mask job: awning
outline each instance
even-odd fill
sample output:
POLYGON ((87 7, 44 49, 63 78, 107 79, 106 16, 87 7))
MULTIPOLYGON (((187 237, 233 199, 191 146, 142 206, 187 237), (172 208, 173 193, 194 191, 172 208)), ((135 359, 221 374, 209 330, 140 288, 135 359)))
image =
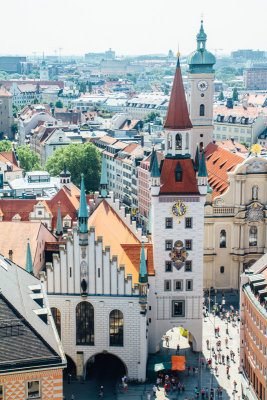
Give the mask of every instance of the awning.
POLYGON ((159 363, 154 365, 154 371, 157 372, 163 370, 170 370, 172 365, 171 362, 165 362, 163 363, 159 363))
POLYGON ((185 370, 185 357, 183 356, 172 356, 172 370, 183 371, 185 370))

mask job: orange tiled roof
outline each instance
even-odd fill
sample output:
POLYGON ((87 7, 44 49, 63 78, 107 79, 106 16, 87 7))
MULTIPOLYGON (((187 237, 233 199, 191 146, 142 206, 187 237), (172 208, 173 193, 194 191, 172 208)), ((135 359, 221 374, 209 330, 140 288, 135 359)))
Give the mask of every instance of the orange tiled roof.
POLYGON ((237 153, 247 154, 248 152, 247 147, 242 144, 238 142, 234 141, 233 143, 233 140, 229 139, 229 140, 216 141, 216 144, 220 147, 225 149, 228 150, 232 149, 233 150, 237 153))
POLYGON ((209 143, 204 149, 205 153, 206 164, 208 175, 208 181, 210 186, 213 190, 212 197, 213 199, 222 194, 227 190, 229 185, 228 180, 228 172, 233 171, 236 166, 244 161, 244 158, 239 155, 231 153, 229 150, 224 149, 213 143, 209 143))
POLYGON ((22 169, 18 167, 17 161, 15 157, 15 155, 13 151, 9 151, 11 152, 1 152, 0 155, 0 162, 7 163, 5 162, 9 162, 13 164, 13 171, 22 171, 22 169))
POLYGON ((108 136, 105 136, 101 137, 101 139, 98 139, 106 143, 111 144, 115 143, 117 140, 118 139, 108 136))
POLYGON ((192 125, 189 117, 182 78, 180 66, 178 58, 177 67, 175 73, 169 104, 166 119, 164 123, 164 128, 167 130, 184 130, 191 129, 192 125))
MULTIPOLYGON (((216 115, 231 116, 241 117, 243 116, 251 118, 256 118, 261 111, 265 112, 264 108, 258 107, 249 106, 245 108, 242 106, 234 106, 233 109, 228 108, 225 106, 214 106, 213 111, 213 115, 216 116, 216 115)), ((267 110, 266 113, 267 115, 267 110)))
MULTIPOLYGON (((139 273, 139 268, 141 249, 141 243, 125 224, 105 199, 103 200, 91 215, 88 221, 88 225, 96 227, 95 228, 96 237, 101 235, 103 239, 103 247, 110 246, 110 256, 117 255, 118 257, 118 265, 122 264, 125 265, 125 274, 132 274, 132 281, 133 285, 138 283, 139 273)), ((149 274, 154 275, 153 258, 153 251, 151 245, 145 245, 148 253, 148 260, 147 262, 149 274)))
POLYGON ((189 193, 195 194, 199 193, 196 176, 193 164, 190 158, 185 159, 181 159, 165 158, 161 172, 161 183, 160 194, 177 194, 184 193, 191 194, 189 193), (183 171, 182 178, 182 182, 176 182, 175 175, 175 170, 177 166, 178 162, 183 171))
POLYGON ((133 152, 139 145, 135 143, 132 143, 130 144, 126 147, 123 149, 123 153, 124 152, 130 153, 133 152))

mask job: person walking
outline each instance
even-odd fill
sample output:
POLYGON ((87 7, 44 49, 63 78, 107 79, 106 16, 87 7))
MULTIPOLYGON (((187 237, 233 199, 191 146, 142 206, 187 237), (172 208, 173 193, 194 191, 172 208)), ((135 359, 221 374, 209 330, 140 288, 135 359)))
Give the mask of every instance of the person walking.
POLYGON ((230 358, 228 354, 226 357, 227 364, 228 366, 230 362, 230 358))
POLYGON ((186 391, 185 390, 185 386, 186 385, 182 384, 182 392, 186 391))
POLYGON ((154 384, 152 389, 153 391, 154 397, 156 397, 157 390, 157 386, 154 384))
POLYGON ((71 400, 75 400, 75 398, 74 394, 72 394, 71 399, 71 400))
POLYGON ((215 375, 218 376, 218 368, 216 364, 215 371, 215 375))
POLYGON ((225 338, 225 345, 227 349, 228 347, 228 338, 225 338))
POLYGON ((191 367, 189 365, 187 368, 188 371, 188 375, 190 375, 191 367))
POLYGON ((216 352, 214 356, 215 360, 215 364, 217 364, 217 356, 216 352))
POLYGON ((234 390, 236 390, 237 384, 238 383, 234 380, 233 384, 234 386, 234 390))
POLYGON ((151 395, 149 391, 147 394, 147 400, 151 400, 151 395))
POLYGON ((101 386, 99 392, 99 397, 102 398, 103 398, 104 395, 103 386, 101 386))
POLYGON ((157 390, 159 391, 160 390, 159 386, 161 382, 161 379, 158 377, 156 381, 157 390))
POLYGON ((219 351, 218 356, 218 361, 221 365, 221 353, 219 351))
POLYGON ((209 351, 209 339, 206 340, 207 348, 209 351))
POLYGON ((180 346, 181 345, 177 344, 176 355, 178 355, 180 350, 180 346))
POLYGON ((166 344, 166 348, 167 346, 169 349, 169 338, 167 335, 165 339, 166 344))
POLYGON ((226 356, 222 355, 222 360, 223 366, 225 363, 225 357, 226 356))

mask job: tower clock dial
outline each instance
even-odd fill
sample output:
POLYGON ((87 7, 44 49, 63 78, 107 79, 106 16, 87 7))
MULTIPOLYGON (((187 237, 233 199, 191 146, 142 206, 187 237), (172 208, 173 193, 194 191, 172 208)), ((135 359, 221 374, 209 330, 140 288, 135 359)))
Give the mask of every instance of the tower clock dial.
POLYGON ((208 82, 204 80, 200 80, 202 81, 199 81, 197 87, 198 85, 198 90, 201 91, 206 91, 208 87, 208 82))
POLYGON ((184 203, 180 200, 176 202, 172 205, 171 211, 172 215, 179 218, 185 215, 187 211, 187 209, 184 203))

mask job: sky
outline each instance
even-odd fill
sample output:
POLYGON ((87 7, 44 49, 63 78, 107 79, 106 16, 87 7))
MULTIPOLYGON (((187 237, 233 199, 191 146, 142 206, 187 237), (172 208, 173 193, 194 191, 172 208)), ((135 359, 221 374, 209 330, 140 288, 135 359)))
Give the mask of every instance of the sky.
POLYGON ((0 44, 0 55, 43 55, 54 55, 59 53, 59 47, 62 55, 82 55, 88 52, 102 52, 110 48, 116 51, 116 55, 126 55, 167 53, 170 48, 176 53, 179 45, 181 54, 187 54, 196 48, 195 37, 199 29, 201 16, 204 20, 204 28, 208 36, 207 48, 218 55, 238 49, 258 49, 267 51, 267 0, 126 0, 1 0, 0 44))

